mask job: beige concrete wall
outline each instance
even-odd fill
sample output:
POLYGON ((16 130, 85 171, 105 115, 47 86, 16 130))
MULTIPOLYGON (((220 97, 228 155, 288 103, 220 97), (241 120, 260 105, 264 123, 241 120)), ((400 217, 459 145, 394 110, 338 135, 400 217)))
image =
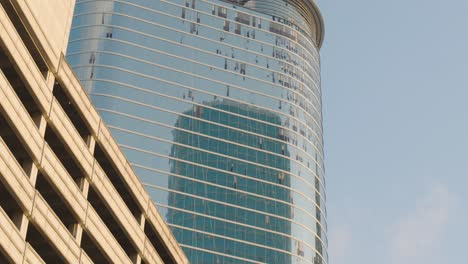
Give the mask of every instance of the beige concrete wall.
POLYGON ((40 42, 36 45, 43 49, 45 58, 54 73, 58 67, 61 53, 65 53, 70 32, 75 0, 13 0, 12 2, 22 16, 21 17, 28 29, 35 37, 40 42))
MULTIPOLYGON (((74 4, 74 0, 5 0, 11 2, 48 66, 46 77, 37 66, 28 48, 1 5, 0 10, 0 46, 13 65, 8 70, 14 69, 24 85, 19 84, 19 79, 11 83, 0 68, 0 113, 32 159, 31 170, 27 171, 0 137, 0 181, 14 198, 19 207, 20 220, 13 223, 9 216, 0 208, 0 248, 4 255, 17 263, 39 263, 44 262, 34 249, 29 245, 26 238, 29 223, 33 224, 52 245, 63 259, 70 263, 92 263, 90 259, 81 247, 82 233, 86 231, 105 257, 113 263, 164 263, 158 252, 166 250, 176 263, 189 263, 185 255, 128 162, 66 61, 63 55, 66 48, 74 4), (72 233, 64 224, 35 186, 38 173, 42 175, 52 187, 74 216, 76 222, 72 233), (129 256, 93 205, 87 193, 91 186, 136 251, 136 256, 129 256), (59 158, 61 154, 55 153, 45 138, 45 131, 53 131, 82 173, 82 184, 78 185, 59 158), (114 183, 94 155, 96 143, 100 145, 112 168, 117 171, 122 180, 114 183), (89 133, 82 137, 62 105, 73 104, 81 119, 87 126, 89 133), (154 247, 145 233, 144 226, 150 224, 155 228, 157 233, 166 244, 164 249, 154 247), (57 83, 61 86, 68 99, 60 101, 53 93, 57 83), (29 94, 35 100, 26 102, 21 101, 18 91, 29 94), (121 196, 122 188, 118 191, 115 186, 122 183, 126 186, 126 201, 121 196), (34 115, 27 111, 32 108, 39 109, 34 115)), ((0 124, 0 130, 5 128, 6 124, 0 124)))

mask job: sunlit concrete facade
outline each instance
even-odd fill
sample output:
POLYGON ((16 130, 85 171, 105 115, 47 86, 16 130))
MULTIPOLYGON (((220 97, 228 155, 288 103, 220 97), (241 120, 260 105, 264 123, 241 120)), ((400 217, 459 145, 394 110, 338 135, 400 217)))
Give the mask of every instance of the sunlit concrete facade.
POLYGON ((106 123, 172 230, 191 263, 301 263, 328 264, 322 126, 319 49, 323 39, 323 23, 318 8, 312 0, 248 0, 230 1, 208 0, 77 0, 67 58, 106 123))
POLYGON ((0 263, 188 263, 188 260, 134 172, 66 61, 63 54, 66 50, 74 6, 74 0, 0 0, 0 263))

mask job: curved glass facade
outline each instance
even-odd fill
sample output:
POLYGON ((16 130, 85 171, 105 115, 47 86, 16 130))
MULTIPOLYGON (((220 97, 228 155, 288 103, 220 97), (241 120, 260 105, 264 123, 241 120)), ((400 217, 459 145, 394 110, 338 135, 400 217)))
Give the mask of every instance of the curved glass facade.
POLYGON ((285 2, 278 0, 224 1, 212 0, 117 0, 111 1, 77 0, 67 58, 129 160, 169 224, 191 263, 328 263, 327 246, 320 79, 320 68, 318 50, 321 39, 317 20, 303 14, 318 14, 310 0, 285 2))

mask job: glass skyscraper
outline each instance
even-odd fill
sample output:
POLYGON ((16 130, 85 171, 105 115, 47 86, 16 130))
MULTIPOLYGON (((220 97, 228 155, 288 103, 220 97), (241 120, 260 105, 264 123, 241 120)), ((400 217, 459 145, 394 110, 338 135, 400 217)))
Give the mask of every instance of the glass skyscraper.
MULTIPOLYGON (((280 133, 281 118, 277 115, 259 108, 233 102, 215 101, 204 104, 186 112, 176 122, 173 138, 172 162, 171 172, 186 177, 182 178, 174 177, 169 178, 169 211, 167 219, 173 225, 192 228, 215 234, 216 236, 176 228, 174 232, 182 244, 192 244, 199 247, 269 263, 291 263, 291 256, 274 251, 269 251, 262 247, 246 247, 245 243, 235 240, 225 240, 224 237, 231 237, 289 251, 291 247, 291 238, 238 224, 239 223, 270 229, 290 234, 291 230, 291 222, 259 213, 258 211, 266 212, 287 219, 291 218, 291 208, 288 204, 275 202, 264 198, 269 196, 284 201, 290 200, 290 191, 282 186, 266 185, 257 180, 277 180, 277 183, 290 187, 289 179, 280 179, 275 168, 286 171, 290 171, 290 161, 279 155, 271 155, 250 149, 246 146, 221 142, 214 142, 207 136, 212 136, 234 142, 256 141, 255 134, 270 135, 276 138, 280 133), (190 212, 202 212, 219 216, 222 220, 210 219, 203 216, 199 217, 190 212), (235 175, 255 175, 255 179, 235 175), (215 185, 225 186, 229 188, 219 188, 215 185), (239 130, 233 130, 228 127, 233 126, 239 130), (252 132, 247 135, 242 130, 252 132), (232 175, 222 172, 228 170, 232 175), (201 118, 193 120, 193 116, 201 118), (261 124, 258 119, 266 122, 261 124), (202 197, 207 199, 194 198, 202 197)), ((281 142, 270 141, 260 146, 264 151, 281 154, 281 142)), ((216 263, 218 259, 213 255, 202 254, 191 259, 197 263, 216 263)))
POLYGON ((230 1, 208 0, 77 0, 67 58, 138 175, 142 180, 192 263, 328 263, 327 246, 321 103, 319 49, 323 36, 323 24, 318 9, 312 0, 246 0, 230 1))

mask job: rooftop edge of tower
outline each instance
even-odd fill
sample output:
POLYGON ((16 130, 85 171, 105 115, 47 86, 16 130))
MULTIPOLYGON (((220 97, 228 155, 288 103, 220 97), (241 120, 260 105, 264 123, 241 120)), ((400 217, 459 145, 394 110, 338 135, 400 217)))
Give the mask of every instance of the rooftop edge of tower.
POLYGON ((324 40, 325 32, 324 20, 321 12, 320 9, 316 3, 315 0, 306 0, 306 1, 314 16, 315 23, 316 37, 316 42, 319 49, 320 49, 322 45, 324 40))
MULTIPOLYGON (((266 1, 279 2, 283 2, 287 5, 288 3, 295 7, 296 11, 303 17, 311 32, 314 32, 314 41, 319 49, 320 49, 323 43, 325 30, 323 17, 319 8, 315 0, 258 0, 220 0, 227 2, 246 7, 250 2, 261 2, 266 1)), ((263 11, 265 13, 271 13, 264 10, 263 11)), ((288 20, 287 16, 282 18, 288 20)), ((254 8, 254 10, 262 12, 262 11, 258 10, 254 8)))

